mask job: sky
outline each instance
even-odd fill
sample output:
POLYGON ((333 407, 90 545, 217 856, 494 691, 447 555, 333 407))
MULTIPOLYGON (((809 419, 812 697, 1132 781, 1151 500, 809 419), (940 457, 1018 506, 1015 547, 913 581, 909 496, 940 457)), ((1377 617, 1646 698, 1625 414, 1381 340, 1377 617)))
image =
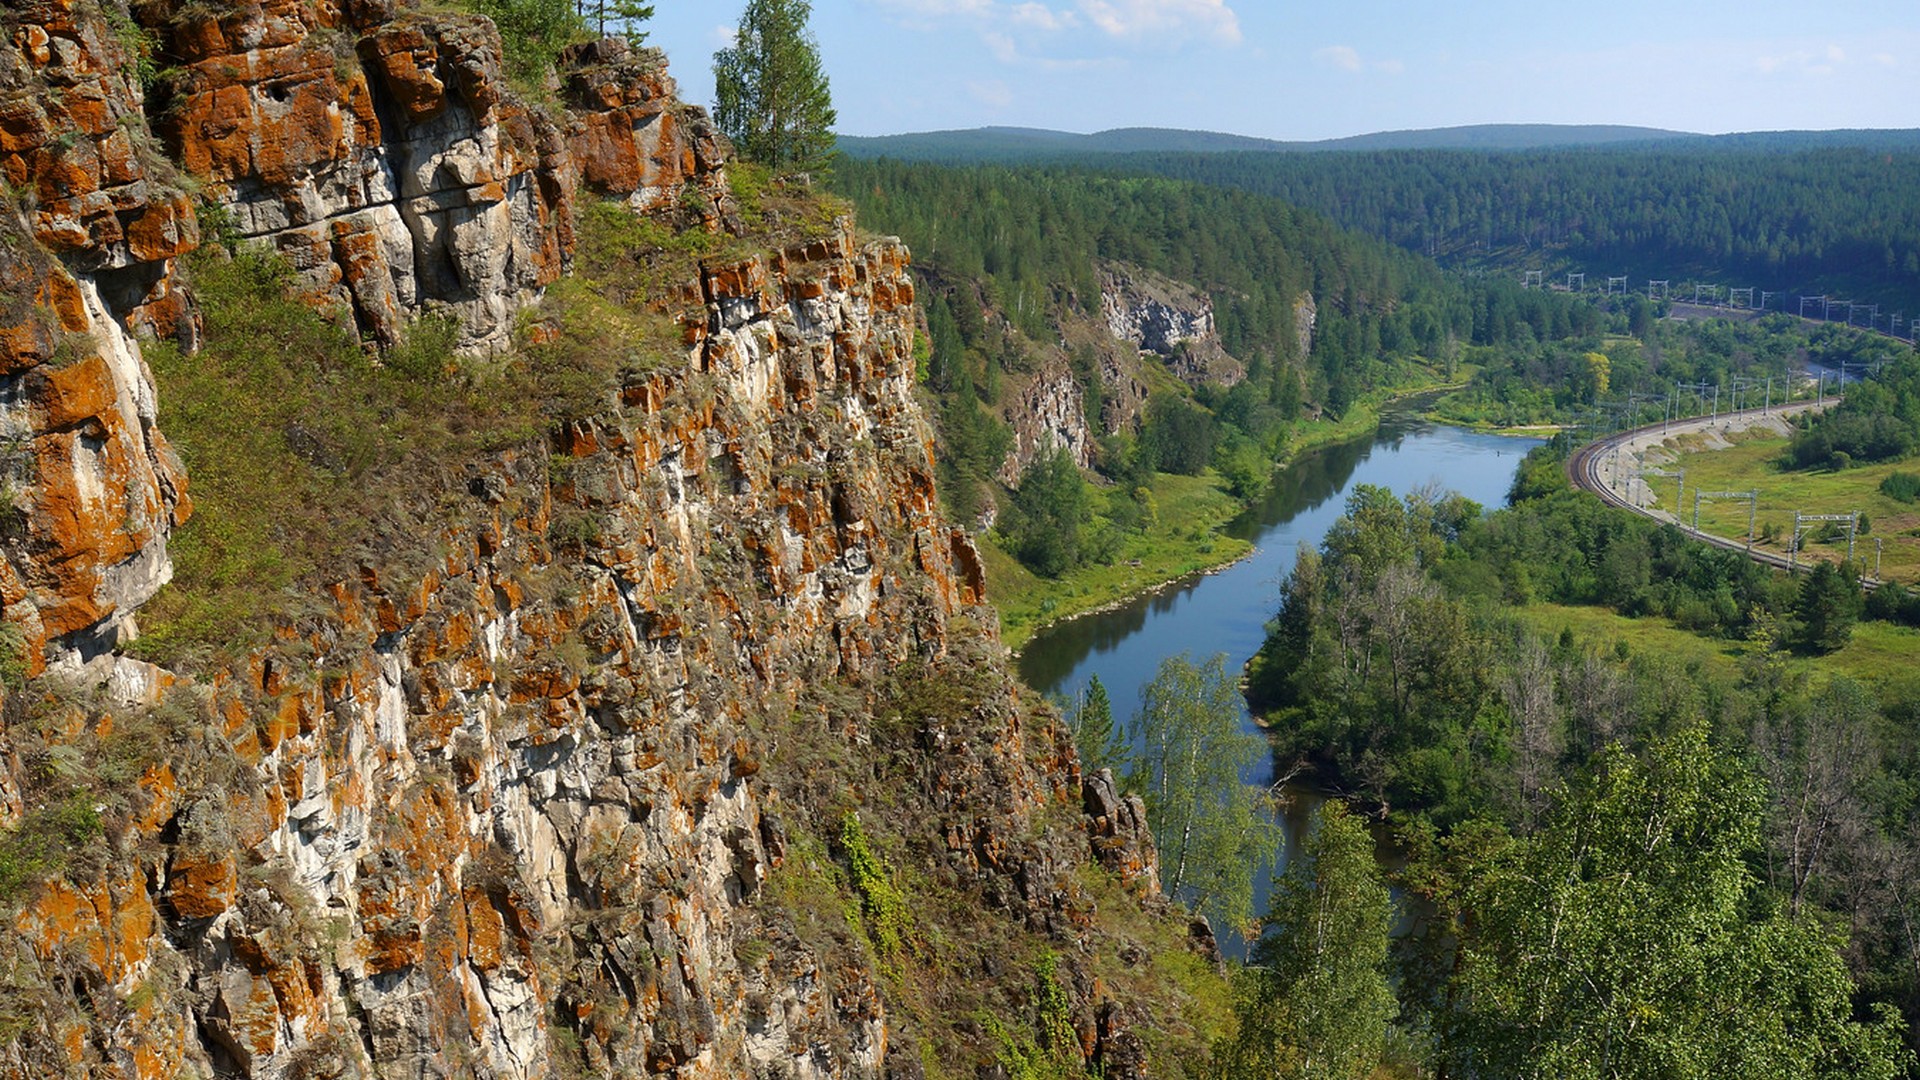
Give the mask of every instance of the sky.
MULTIPOLYGON (((1831 0, 1788 4, 1769 0, 1445 0, 815 0, 812 20, 843 134, 870 135, 1002 125, 1089 132, 1121 127, 1170 127, 1295 140, 1483 123, 1625 124, 1714 134, 1756 130, 1920 127, 1920 3, 1915 0, 1831 0)), ((664 48, 685 100, 712 106, 712 53, 727 44, 746 0, 656 0, 648 43, 664 48)))

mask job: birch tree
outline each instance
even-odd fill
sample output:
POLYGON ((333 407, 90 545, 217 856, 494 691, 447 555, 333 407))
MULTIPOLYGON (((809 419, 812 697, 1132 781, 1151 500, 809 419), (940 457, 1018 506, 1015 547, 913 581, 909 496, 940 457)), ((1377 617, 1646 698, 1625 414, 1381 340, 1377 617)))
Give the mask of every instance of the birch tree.
POLYGON ((1227 672, 1225 654, 1217 654, 1197 667, 1185 653, 1163 661, 1154 679, 1142 689, 1141 707, 1129 724, 1131 739, 1140 750, 1127 785, 1142 794, 1161 857, 1163 886, 1168 896, 1188 900, 1196 910, 1242 931, 1252 924, 1252 883, 1260 868, 1270 864, 1283 839, 1266 790, 1242 782, 1267 748, 1263 739, 1242 729, 1242 702, 1237 680, 1227 672))
POLYGON ((740 20, 733 45, 714 54, 715 121, 743 155, 778 171, 800 171, 822 167, 835 144, 831 128, 837 119, 817 43, 807 25, 812 9, 807 0, 750 0, 740 20))

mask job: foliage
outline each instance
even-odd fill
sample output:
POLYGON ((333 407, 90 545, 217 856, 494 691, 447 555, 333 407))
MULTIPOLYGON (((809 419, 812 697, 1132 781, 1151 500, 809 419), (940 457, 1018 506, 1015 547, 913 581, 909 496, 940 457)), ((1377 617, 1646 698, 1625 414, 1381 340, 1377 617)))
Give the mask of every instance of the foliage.
POLYGON ((1890 498, 1903 503, 1913 503, 1920 500, 1920 474, 1904 472, 1894 472, 1882 479, 1880 491, 1890 498))
POLYGON ((1751 144, 1509 151, 1409 150, 1310 153, 1131 154, 1103 156, 1097 162, 1109 170, 1151 174, 1284 199, 1412 251, 1481 264, 1500 251, 1524 252, 1528 268, 1539 266, 1542 255, 1653 277, 1696 267, 1810 292, 1825 288, 1908 307, 1920 294, 1920 199, 1916 194, 1913 146, 1780 148, 1751 144))
POLYGON ((1141 707, 1129 723, 1129 735, 1139 751, 1128 776, 1128 787, 1144 794, 1149 825, 1160 849, 1163 887, 1168 895, 1189 900, 1194 908, 1234 928, 1246 928, 1252 921, 1252 884, 1255 876, 1274 859, 1281 837, 1265 792, 1242 782, 1244 774, 1258 761, 1265 746, 1260 738, 1243 731, 1241 698, 1236 680, 1226 672, 1224 653, 1216 655, 1197 666, 1184 653, 1164 660, 1154 679, 1143 687, 1141 707))
POLYGON ((1128 754, 1122 731, 1115 726, 1108 693, 1097 674, 1091 677, 1084 693, 1066 708, 1066 719, 1072 733, 1083 772, 1091 774, 1105 768, 1118 768, 1126 761, 1128 754))
POLYGON ((714 54, 715 121, 743 156, 779 171, 802 171, 822 168, 832 150, 832 127, 837 119, 816 41, 806 24, 812 8, 808 0, 748 0, 731 46, 714 54))
POLYGON ((1016 558, 1043 577, 1056 577, 1080 564, 1084 557, 1082 529, 1092 515, 1086 486, 1069 452, 1062 445, 1036 455, 1023 473, 1018 489, 999 526, 1016 558))
POLYGON ((988 1018, 987 1027, 1000 1043, 997 1062, 1009 1080, 1076 1080, 1087 1075, 1081 1060, 1079 1043, 1073 1025, 1071 1000, 1059 981, 1059 957, 1050 950, 1045 950, 1034 965, 1033 1035, 1015 1034, 994 1018, 988 1018))
POLYGON ((1254 706, 1270 711, 1276 755, 1329 766, 1338 761, 1342 777, 1372 797, 1394 805, 1433 807, 1458 801, 1470 769, 1471 733, 1490 689, 1486 677, 1485 644, 1468 631, 1464 604, 1446 595, 1423 571, 1439 562, 1447 540, 1478 516, 1478 508, 1464 499, 1416 494, 1401 501, 1384 489, 1365 485, 1355 488, 1345 515, 1328 530, 1320 557, 1302 557, 1283 589, 1282 608, 1251 668, 1249 692, 1254 706))
POLYGON ((1907 350, 1875 378, 1851 384, 1839 403, 1811 420, 1795 435, 1786 456, 1794 468, 1844 468, 1853 463, 1892 461, 1908 457, 1920 444, 1920 353, 1907 350))
POLYGON ((1476 854, 1459 845, 1461 936, 1443 1049, 1452 1071, 1461 1076, 1892 1077, 1901 1071, 1900 1022, 1884 1009, 1870 1024, 1854 1021, 1848 978, 1832 932, 1769 908, 1744 855, 1758 843, 1762 787, 1730 758, 1709 748, 1700 725, 1655 742, 1644 758, 1613 748, 1559 801, 1541 833, 1476 854))
POLYGON ((1250 548, 1249 542, 1218 531, 1240 514, 1242 507, 1214 476, 1185 477, 1159 473, 1131 491, 1115 485, 1102 491, 1091 488, 1096 514, 1088 532, 1114 544, 1111 558, 1090 559, 1057 579, 1042 579, 1010 554, 998 530, 989 531, 980 547, 994 605, 999 612, 1007 644, 1017 649, 1040 625, 1096 608, 1149 587, 1232 561, 1250 548))
POLYGON ((911 931, 911 923, 907 905, 889 870, 873 852, 857 815, 849 813, 842 816, 837 839, 838 849, 847 862, 850 883, 858 898, 860 920, 883 960, 898 961, 911 931))
POLYGON ((1387 1027, 1399 1010, 1386 971, 1393 903, 1375 861, 1373 840, 1362 823, 1335 800, 1318 808, 1298 852, 1276 884, 1265 921, 1268 933, 1256 944, 1238 1003, 1239 1033, 1222 1052, 1228 1080, 1280 1077, 1308 1080, 1358 1080, 1372 1075, 1380 1059, 1387 1027))
POLYGON ((610 22, 626 41, 637 46, 644 43, 648 32, 639 27, 654 16, 654 5, 636 0, 576 0, 577 9, 583 22, 590 24, 596 34, 605 37, 610 22))
POLYGON ((1149 402, 1140 447, 1153 468, 1177 474, 1196 475, 1210 463, 1217 438, 1213 417, 1204 409, 1176 395, 1165 393, 1156 396, 1149 402))
POLYGON ((500 33, 508 77, 524 92, 541 97, 560 49, 585 37, 587 29, 575 0, 459 0, 469 9, 493 20, 500 33))
MULTIPOLYGON (((1510 426, 1558 423, 1585 425, 1593 421, 1595 404, 1621 404, 1633 394, 1633 408, 1606 416, 1622 424, 1658 422, 1673 408, 1681 415, 1706 414, 1714 405, 1713 393, 1698 394, 1686 384, 1730 385, 1734 379, 1753 380, 1740 405, 1813 396, 1813 387, 1800 385, 1793 371, 1806 361, 1832 363, 1885 352, 1885 338, 1840 326, 1808 325, 1788 315, 1774 314, 1742 322, 1728 319, 1655 320, 1638 318, 1647 301, 1636 299, 1596 301, 1584 319, 1575 318, 1572 337, 1521 341, 1497 350, 1471 346, 1467 351, 1476 368, 1466 386, 1435 403, 1435 414, 1461 423, 1510 426), (1598 360, 1604 360, 1605 394, 1600 390, 1598 360)), ((1489 318, 1506 317, 1489 308, 1489 318)))
POLYGON ((1812 653, 1828 653, 1843 647, 1850 637, 1863 603, 1856 573, 1849 567, 1844 568, 1831 562, 1819 561, 1802 579, 1793 611, 1800 624, 1795 644, 1804 651, 1812 653))

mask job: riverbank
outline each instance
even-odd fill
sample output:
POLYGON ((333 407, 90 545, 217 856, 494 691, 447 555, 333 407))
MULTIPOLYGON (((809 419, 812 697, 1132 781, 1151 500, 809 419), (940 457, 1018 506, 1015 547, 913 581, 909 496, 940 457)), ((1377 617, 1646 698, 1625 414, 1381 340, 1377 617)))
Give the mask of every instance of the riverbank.
MULTIPOLYGON (((1231 566, 1254 552, 1253 544, 1223 531, 1255 502, 1231 495, 1223 478, 1210 468, 1195 478, 1158 473, 1153 489, 1158 518, 1142 533, 1128 534, 1111 564, 1083 566, 1056 579, 1038 577, 1012 557, 991 533, 977 538, 986 566, 989 598, 1000 618, 1003 641, 1016 653, 1036 634, 1059 622, 1108 610, 1231 566)), ((1379 427, 1382 413, 1454 389, 1451 385, 1424 384, 1372 392, 1356 402, 1340 420, 1301 422, 1290 435, 1285 452, 1273 465, 1274 476, 1314 451, 1368 437, 1379 427)))
POLYGON ((1127 535, 1112 563, 1085 565, 1051 580, 1034 574, 1004 549, 995 533, 978 538, 987 573, 989 598, 999 615, 1003 640, 1016 653, 1035 634, 1056 622, 1104 610, 1190 577, 1236 563, 1254 549, 1251 543, 1225 535, 1221 530, 1243 512, 1246 505, 1227 491, 1225 481, 1211 469, 1197 477, 1158 474, 1152 487, 1158 517, 1144 531, 1127 535))

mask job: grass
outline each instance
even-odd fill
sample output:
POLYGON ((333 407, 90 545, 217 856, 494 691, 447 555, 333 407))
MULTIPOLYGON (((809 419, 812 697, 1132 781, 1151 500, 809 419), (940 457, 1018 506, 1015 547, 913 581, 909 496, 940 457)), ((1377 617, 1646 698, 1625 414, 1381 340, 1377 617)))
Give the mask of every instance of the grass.
POLYGON ((1198 477, 1156 473, 1153 488, 1156 519, 1143 533, 1128 533, 1112 563, 1082 566, 1055 579, 1040 578, 1018 562, 1001 544, 997 534, 988 533, 980 545, 990 585, 989 596, 1000 616, 1004 641, 1016 650, 1048 623, 1092 611, 1184 576, 1235 561, 1252 549, 1250 543, 1221 535, 1220 528, 1240 514, 1244 505, 1226 490, 1225 482, 1211 470, 1198 477))
MULTIPOLYGON (((1247 502, 1231 494, 1225 481, 1211 468, 1198 477, 1156 473, 1153 491, 1158 520, 1143 533, 1128 534, 1113 562, 1080 567, 1055 579, 1041 578, 1019 563, 992 532, 982 535, 980 545, 989 584, 988 595, 1001 620, 1004 641, 1016 651, 1048 624, 1098 610, 1196 573, 1231 564, 1251 551, 1250 542, 1225 536, 1220 530, 1247 508, 1247 502)), ((1315 449, 1363 437, 1378 426, 1381 410, 1392 400, 1442 388, 1430 373, 1414 368, 1411 376, 1393 387, 1372 390, 1354 403, 1340 419, 1302 422, 1291 431, 1277 469, 1315 449)))
MULTIPOLYGON (((1882 493, 1879 486, 1888 475, 1903 470, 1900 463, 1870 465, 1842 470, 1785 470, 1778 464, 1789 440, 1770 433, 1743 438, 1726 449, 1704 449, 1698 441, 1672 441, 1680 455, 1670 469, 1686 468, 1686 483, 1691 490, 1758 490, 1758 530, 1772 525, 1779 539, 1755 546, 1783 555, 1796 510, 1808 513, 1865 513, 1871 529, 1856 545, 1856 556, 1871 572, 1875 555, 1873 536, 1882 539, 1882 578, 1912 584, 1920 581, 1920 505, 1902 503, 1882 493)), ((1735 500, 1711 500, 1700 503, 1700 525, 1706 533, 1743 540, 1747 529, 1747 505, 1735 500)), ((1847 545, 1843 533, 1833 537, 1810 539, 1802 555, 1828 559, 1844 559, 1847 545)), ((1693 502, 1689 495, 1680 511, 1691 522, 1693 502)))
POLYGON ((514 399, 528 383, 499 368, 457 372, 445 326, 423 321, 389 366, 375 362, 350 328, 288 295, 288 268, 273 256, 245 250, 230 260, 201 254, 190 267, 207 323, 207 346, 191 356, 170 343, 154 343, 146 350, 159 392, 160 423, 185 463, 196 513, 171 540, 175 580, 142 610, 145 635, 134 648, 148 658, 186 666, 261 642, 272 621, 299 615, 299 586, 349 576, 359 564, 419 574, 434 554, 420 538, 451 492, 465 492, 465 465, 481 450, 540 438, 546 429, 537 395, 514 399))
MULTIPOLYGON (((1753 646, 1747 641, 1705 637, 1681 628, 1665 617, 1625 617, 1605 607, 1538 603, 1511 609, 1521 621, 1550 642, 1564 629, 1570 629, 1579 643, 1610 650, 1622 642, 1634 654, 1664 656, 1728 683, 1740 678, 1753 646)), ((1882 697, 1900 696, 1911 692, 1913 659, 1920 654, 1920 631, 1879 621, 1857 623, 1848 646, 1820 658, 1789 656, 1786 662, 1795 673, 1810 675, 1816 683, 1833 675, 1844 675, 1879 691, 1882 697)))
MULTIPOLYGON (((203 669, 263 643, 273 626, 313 613, 319 586, 372 566, 390 589, 406 589, 439 560, 430 539, 477 508, 466 492, 469 470, 512 447, 540 460, 557 422, 617 412, 620 386, 683 360, 680 309, 698 306, 697 274, 702 261, 740 261, 766 248, 739 238, 637 217, 616 202, 586 204, 579 223, 576 275, 556 284, 526 322, 544 332, 499 360, 455 356, 455 328, 447 319, 420 318, 403 342, 380 357, 364 349, 344 312, 318 309, 290 293, 291 270, 275 256, 248 248, 230 256, 205 248, 187 264, 206 322, 206 346, 191 356, 167 341, 147 346, 161 409, 159 423, 185 463, 195 512, 170 541, 175 580, 143 608, 137 654, 185 670, 203 669)), ((843 204, 791 189, 744 167, 739 187, 744 216, 770 230, 762 239, 778 247, 828 235, 843 204)))

